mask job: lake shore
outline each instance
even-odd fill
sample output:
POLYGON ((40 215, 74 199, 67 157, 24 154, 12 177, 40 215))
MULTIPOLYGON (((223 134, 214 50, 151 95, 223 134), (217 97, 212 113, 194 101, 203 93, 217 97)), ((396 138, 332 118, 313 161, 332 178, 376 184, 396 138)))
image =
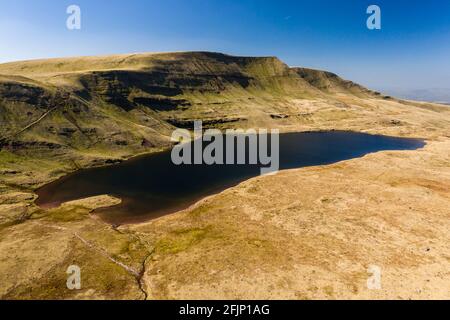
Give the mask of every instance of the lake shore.
POLYGON ((448 216, 450 176, 448 165, 450 140, 432 142, 422 150, 381 152, 331 165, 285 171, 274 176, 254 178, 220 194, 206 199, 183 212, 144 224, 125 226, 121 229, 139 234, 149 241, 155 243, 155 254, 147 266, 144 280, 151 299, 235 299, 239 297, 254 299, 448 299, 448 268, 450 252, 446 244, 450 239, 448 216), (382 290, 369 290, 366 285, 369 267, 374 265, 382 268, 382 290))
POLYGON ((427 145, 423 150, 382 152, 328 166, 292 170, 272 176, 253 179, 202 201, 187 210, 148 223, 113 228, 90 213, 98 206, 113 205, 116 200, 104 199, 94 206, 79 202, 45 211, 33 205, 33 191, 11 187, 1 194, 0 265, 0 297, 14 299, 63 297, 71 299, 95 298, 104 299, 236 298, 303 299, 330 298, 385 298, 400 299, 434 297, 439 299, 448 298, 448 239, 449 175, 449 114, 438 106, 420 103, 418 108, 391 100, 344 100, 352 109, 348 118, 337 120, 342 110, 328 101, 314 107, 313 125, 279 125, 283 131, 349 130, 403 137, 425 137, 427 145), (65 268, 74 263, 79 264, 85 275, 84 290, 77 292, 67 291, 65 285, 65 268), (385 289, 376 292, 366 291, 367 269, 369 264, 380 265, 385 273, 385 289), (383 117, 378 114, 379 107, 385 111, 383 117))
MULTIPOLYGON (((366 154, 386 150, 415 150, 424 146, 424 142, 420 140, 365 134, 346 131, 324 131, 320 132, 296 133, 282 133, 276 139, 278 153, 270 155, 273 163, 235 164, 231 164, 223 158, 221 164, 212 165, 204 164, 174 164, 172 156, 175 149, 136 158, 113 166, 87 169, 64 177, 35 191, 39 196, 35 203, 44 209, 56 208, 62 203, 103 194, 112 195, 123 200, 120 205, 94 211, 106 222, 115 225, 121 225, 139 222, 144 222, 185 209, 206 196, 220 192, 228 188, 233 187, 254 176, 263 175, 262 170, 268 166, 277 166, 277 171, 329 164, 360 157, 366 154)), ((257 154, 260 137, 256 135, 250 140, 255 142, 254 146, 243 147, 244 158, 249 160, 249 150, 253 148, 257 154)), ((198 145, 197 141, 183 147, 185 148, 198 145)), ((221 149, 220 154, 225 155, 226 151, 221 149)), ((246 134, 241 134, 243 141, 246 134)))

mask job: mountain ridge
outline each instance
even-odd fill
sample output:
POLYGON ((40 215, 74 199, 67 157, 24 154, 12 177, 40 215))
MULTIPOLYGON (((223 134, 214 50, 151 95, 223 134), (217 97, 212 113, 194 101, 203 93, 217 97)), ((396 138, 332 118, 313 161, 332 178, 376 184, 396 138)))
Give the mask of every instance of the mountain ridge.
POLYGON ((115 71, 133 71, 142 70, 149 71, 156 68, 162 64, 176 64, 180 67, 185 67, 180 71, 209 71, 215 74, 239 71, 236 67, 241 67, 245 71, 252 73, 252 67, 255 63, 264 64, 272 69, 265 69, 261 76, 275 75, 282 76, 294 75, 289 72, 298 73, 300 77, 310 79, 319 74, 325 75, 329 78, 333 77, 341 83, 347 82, 331 72, 306 68, 290 67, 274 56, 253 57, 247 56, 235 56, 214 52, 194 51, 192 52, 160 53, 143 53, 95 56, 43 59, 20 61, 0 64, 0 75, 27 77, 32 80, 40 80, 44 83, 52 83, 52 77, 70 74, 115 71), (211 63, 202 65, 194 64, 203 61, 211 63), (210 62, 216 62, 215 66, 210 62), (189 64, 189 60, 194 63, 189 64))
MULTIPOLYGON (((204 106, 214 107, 237 99, 240 104, 263 97, 258 104, 266 104, 282 95, 300 98, 304 96, 319 96, 337 92, 344 92, 358 95, 373 95, 371 91, 326 72, 308 69, 291 68, 275 57, 240 57, 208 52, 181 52, 177 53, 136 54, 95 57, 80 57, 25 61, 0 64, 0 98, 3 102, 3 138, 6 131, 16 132, 24 133, 23 129, 51 108, 55 104, 59 104, 61 108, 71 106, 65 113, 74 111, 77 116, 82 110, 95 109, 98 104, 106 103, 128 112, 143 108, 152 113, 153 119, 179 124, 180 115, 187 114, 191 119, 194 113, 205 119, 204 106), (13 113, 19 109, 27 109, 28 118, 21 115, 7 119, 5 115, 13 113), (204 110, 188 112, 195 108, 204 110), (153 113, 164 113, 162 117, 153 113), (8 110, 10 103, 15 107, 8 110), (92 101, 96 106, 89 106, 92 101)), ((222 114, 222 118, 227 118, 227 114, 222 114)))
MULTIPOLYGON (((202 120, 205 128, 276 128, 286 131, 325 129, 352 129, 359 116, 379 118, 379 108, 370 105, 379 103, 438 110, 440 106, 398 101, 381 95, 330 72, 289 66, 275 57, 241 57, 212 52, 196 51, 197 52, 151 53, 33 60, 0 64, 0 146, 6 159, 20 155, 20 165, 2 164, 10 171, 19 171, 25 159, 29 166, 34 166, 37 159, 47 162, 52 158, 53 173, 58 175, 76 168, 100 165, 123 160, 139 154, 156 151, 172 146, 171 134, 176 127, 192 129, 194 120, 202 120)), ((36 186, 49 181, 49 176, 38 177, 34 170, 30 176, 24 175, 25 185, 36 186)), ((403 122, 395 120, 382 120, 389 126, 403 122)))

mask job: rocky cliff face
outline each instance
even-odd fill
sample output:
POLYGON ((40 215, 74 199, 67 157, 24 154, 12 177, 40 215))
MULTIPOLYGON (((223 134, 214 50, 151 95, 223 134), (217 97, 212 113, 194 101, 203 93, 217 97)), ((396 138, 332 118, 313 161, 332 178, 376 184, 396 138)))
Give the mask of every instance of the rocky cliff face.
POLYGON ((376 96, 373 92, 330 73, 308 69, 290 68, 276 57, 235 57, 217 53, 199 52, 182 53, 142 54, 115 56, 56 59, 19 62, 0 65, 0 144, 2 149, 17 155, 44 159, 53 158, 64 163, 73 162, 78 166, 98 165, 105 161, 124 159, 133 155, 169 146, 171 132, 175 127, 192 128, 193 120, 203 120, 206 127, 224 128, 235 127, 280 127, 304 123, 308 113, 291 102, 298 100, 319 100, 329 99, 339 93, 350 96, 371 98, 376 96))
POLYGON ((380 96, 379 92, 375 92, 363 87, 362 86, 351 81, 344 80, 337 75, 333 73, 325 71, 316 70, 305 68, 293 68, 292 70, 296 72, 298 75, 312 86, 322 91, 329 93, 349 93, 361 97, 380 96))
POLYGON ((1 134, 3 139, 22 140, 43 140, 71 146, 85 145, 83 137, 96 143, 118 142, 114 137, 121 136, 121 145, 141 143, 144 139, 153 141, 156 146, 161 143, 170 127, 195 118, 209 120, 218 125, 229 122, 228 118, 233 115, 242 121, 253 116, 252 104, 263 105, 268 119, 275 111, 270 104, 276 99, 311 97, 319 97, 339 91, 350 94, 371 96, 371 92, 355 84, 343 80, 333 74, 314 70, 296 68, 292 69, 274 57, 260 58, 234 57, 215 53, 186 53, 124 56, 120 58, 114 57, 75 59, 62 59, 5 64, 0 66, 0 74, 8 73, 0 79, 1 134))

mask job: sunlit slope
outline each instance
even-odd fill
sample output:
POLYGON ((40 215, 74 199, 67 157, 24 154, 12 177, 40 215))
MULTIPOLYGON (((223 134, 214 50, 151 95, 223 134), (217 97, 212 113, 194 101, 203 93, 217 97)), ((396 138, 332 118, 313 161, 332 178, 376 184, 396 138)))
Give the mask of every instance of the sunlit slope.
MULTIPOLYGON (((400 101, 383 96, 328 72, 301 68, 291 68, 275 57, 239 57, 207 52, 181 52, 177 53, 136 54, 94 57, 82 57, 14 62, 0 65, 0 147, 21 157, 20 164, 28 157, 49 160, 81 167, 128 158, 134 155, 169 146, 171 133, 175 127, 192 128, 194 120, 203 120, 204 127, 227 128, 277 128, 287 131, 342 129, 357 130, 365 123, 367 128, 386 127, 397 127, 409 117, 413 117, 411 124, 439 119, 435 112, 444 112, 441 106, 400 101), (412 116, 411 108, 421 113, 420 117, 412 116), (402 120, 390 117, 405 113, 402 120)), ((16 171, 17 162, 12 165, 16 171)))
MULTIPOLYGON (((0 65, 0 98, 2 102, 3 136, 14 135, 52 108, 56 108, 48 118, 54 118, 45 122, 65 123, 74 129, 78 126, 73 122, 94 117, 98 126, 106 119, 115 122, 113 118, 124 118, 136 125, 161 130, 155 123, 162 121, 177 125, 182 119, 198 118, 202 119, 215 118, 214 122, 245 121, 252 117, 269 120, 277 111, 272 102, 281 102, 291 98, 320 98, 336 92, 369 96, 374 94, 360 86, 349 86, 347 82, 337 77, 333 77, 330 91, 329 80, 323 81, 319 71, 304 69, 291 69, 275 57, 234 57, 215 53, 193 52, 187 53, 144 54, 40 60, 9 63, 0 65)), ((21 133, 32 132, 52 140, 62 140, 35 129, 42 126, 38 123, 21 133)))

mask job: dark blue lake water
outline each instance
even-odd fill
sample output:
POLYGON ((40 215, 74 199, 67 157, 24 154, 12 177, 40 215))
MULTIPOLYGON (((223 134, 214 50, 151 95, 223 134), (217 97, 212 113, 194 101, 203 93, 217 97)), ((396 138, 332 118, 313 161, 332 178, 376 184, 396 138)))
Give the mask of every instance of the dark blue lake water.
MULTIPOLYGON (((260 174, 260 166, 256 165, 174 165, 171 160, 171 150, 159 153, 139 157, 117 165, 83 170, 62 178, 38 190, 39 199, 35 202, 41 206, 56 206, 63 202, 99 195, 108 194, 121 198, 124 202, 118 206, 97 210, 96 214, 100 215, 106 221, 116 225, 153 219, 188 207, 204 197, 221 191, 260 174)), ((414 150, 422 147, 426 144, 421 140, 400 138, 341 131, 297 133, 280 134, 280 170, 328 164, 363 156, 369 153, 385 150, 414 150)))

